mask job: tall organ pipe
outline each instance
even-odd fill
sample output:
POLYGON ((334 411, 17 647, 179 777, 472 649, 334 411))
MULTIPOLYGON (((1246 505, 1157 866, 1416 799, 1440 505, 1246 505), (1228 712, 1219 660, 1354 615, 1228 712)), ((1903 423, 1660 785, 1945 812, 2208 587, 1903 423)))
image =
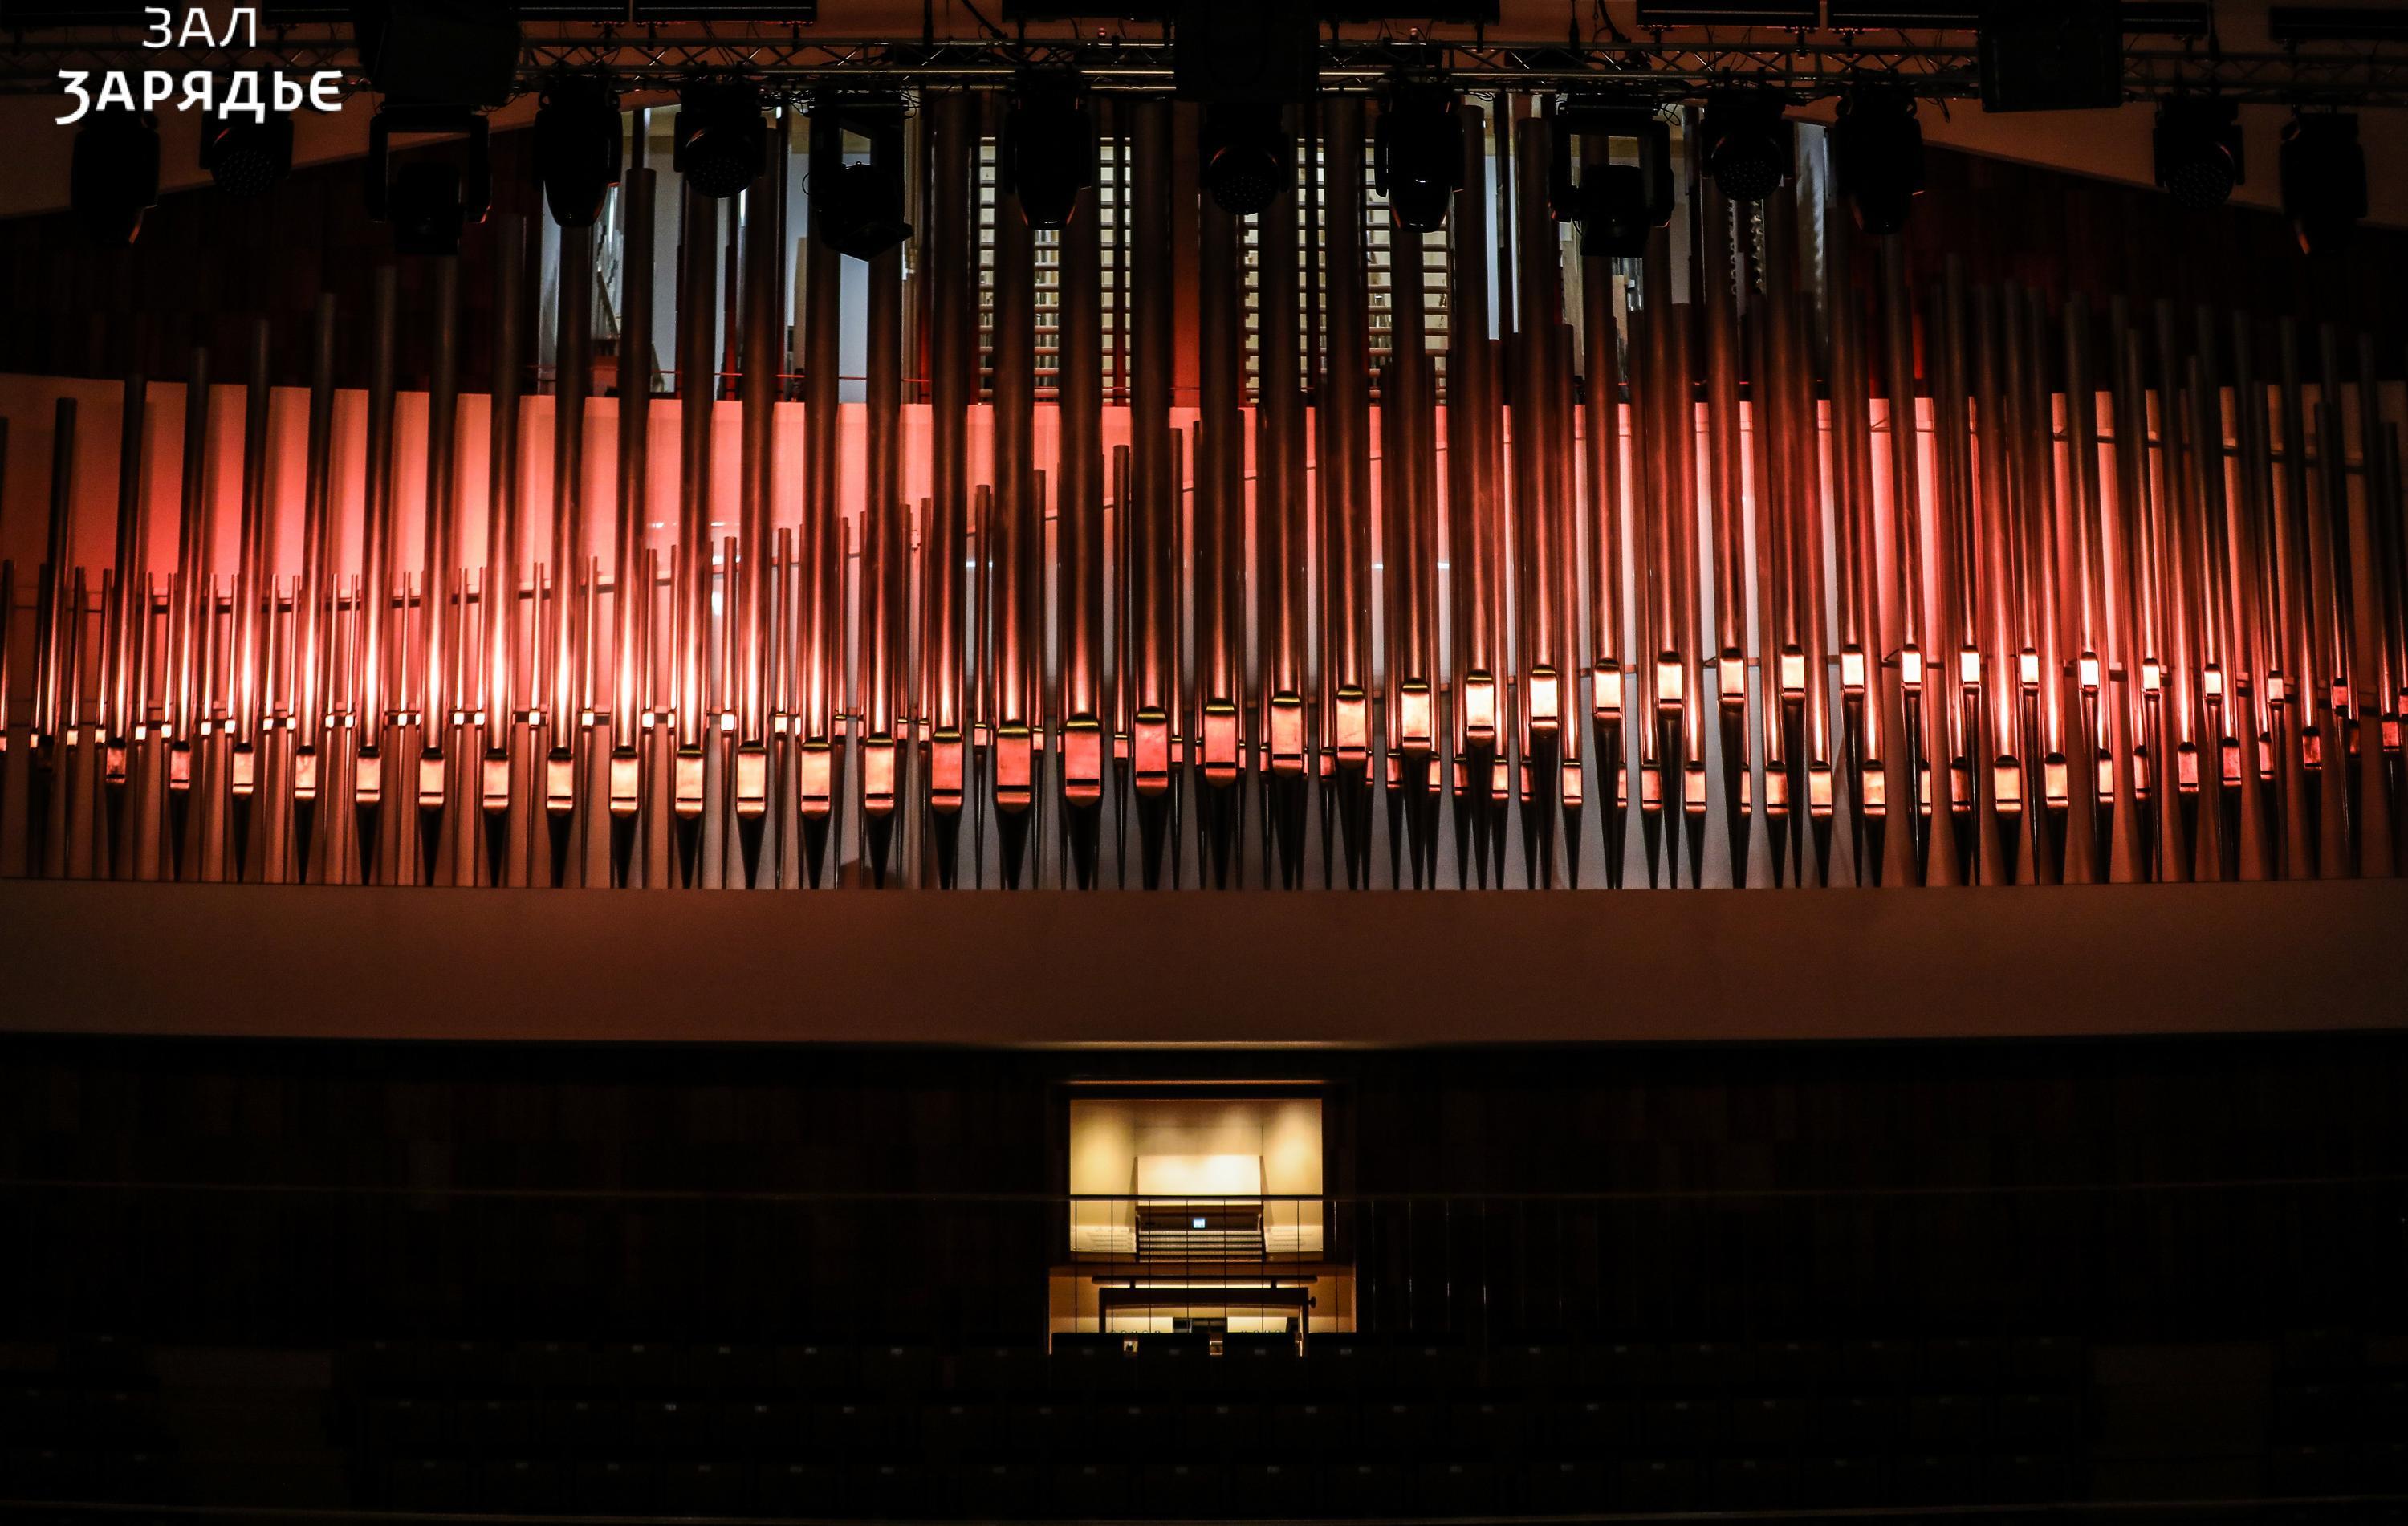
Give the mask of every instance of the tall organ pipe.
MULTIPOLYGON (((649 525, 649 420, 652 386, 651 367, 654 171, 641 167, 628 170, 621 194, 623 210, 622 301, 616 368, 618 452, 617 516, 613 538, 615 690, 611 704, 613 752, 630 754, 637 744, 639 707, 646 701, 639 675, 644 646, 643 628, 652 602, 652 589, 646 581, 644 555, 649 525)), ((636 119, 639 137, 645 118, 639 111, 636 119)))

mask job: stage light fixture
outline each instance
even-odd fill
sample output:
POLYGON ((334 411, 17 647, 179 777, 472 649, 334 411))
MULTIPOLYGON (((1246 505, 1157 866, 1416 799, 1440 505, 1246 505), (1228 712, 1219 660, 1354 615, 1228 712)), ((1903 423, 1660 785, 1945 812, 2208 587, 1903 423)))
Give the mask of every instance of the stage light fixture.
POLYGON ((511 97, 523 36, 511 7, 488 0, 356 0, 351 8, 356 50, 372 88, 390 105, 437 105, 491 108, 505 104, 511 97))
POLYGON ((831 94, 815 101, 811 115, 812 134, 854 132, 872 138, 871 160, 846 164, 833 177, 814 177, 808 186, 810 235, 845 255, 867 262, 912 237, 913 228, 905 217, 905 191, 901 171, 902 104, 896 97, 849 98, 831 94))
POLYGON ((1735 203, 1753 204, 1763 200, 1789 180, 1794 165, 1794 130, 1784 118, 1784 102, 1778 94, 1768 92, 1733 92, 1708 97, 1702 125, 1707 168, 1725 195, 1735 203))
POLYGON ((2356 225, 2368 212, 2367 167, 2356 114, 2301 112, 2284 130, 2280 154, 2281 201, 2303 252, 2327 255, 2347 246, 2356 225))
POLYGON ((366 165, 368 209, 371 219, 393 225, 395 250, 401 254, 437 256, 455 254, 466 228, 482 223, 491 207, 491 165, 487 118, 475 112, 450 107, 408 108, 388 105, 372 119, 366 165), (446 139, 429 155, 412 158, 396 166, 393 162, 392 137, 396 134, 437 135, 446 139))
POLYGON ((145 212, 156 203, 160 180, 160 140, 155 118, 149 113, 114 110, 94 114, 78 133, 71 155, 70 204, 89 237, 98 243, 114 246, 131 245, 138 236, 145 212))
POLYGON ((592 227, 598 220, 608 191, 620 182, 624 151, 616 86, 608 77, 589 75, 560 75, 546 83, 535 122, 533 144, 535 170, 554 222, 564 227, 592 227))
POLYGON ((1670 125, 1649 106, 1574 100, 1567 102, 1554 113, 1548 191, 1550 214, 1557 221, 1576 223, 1584 255, 1633 258, 1643 256, 1650 233, 1669 223, 1674 205, 1670 125), (1629 143, 1638 162, 1622 166, 1609 163, 1616 143, 1629 143), (1582 162, 1579 179, 1572 174, 1584 144, 1598 157, 1582 162))
POLYGON ((1887 81, 1867 81, 1853 88, 1842 97, 1829 140, 1835 185, 1849 204, 1856 227, 1869 234, 1886 237, 1901 231, 1926 181, 1924 145, 1914 97, 1902 87, 1887 81))
POLYGON ((206 118, 199 153, 200 166, 209 172, 216 186, 229 194, 247 197, 266 194, 291 172, 294 146, 294 123, 290 113, 272 112, 260 122, 245 116, 206 118))
POLYGON ((1096 182, 1096 138, 1090 99, 1075 76, 1029 74, 1021 76, 1009 96, 999 148, 1003 185, 1016 199, 1024 221, 1032 228, 1059 229, 1071 220, 1081 193, 1096 182))
POLYGON ((1293 142, 1282 126, 1278 107, 1265 104, 1221 104, 1207 108, 1201 130, 1202 182, 1219 207, 1233 216, 1255 216, 1294 182, 1293 142))
POLYGON ((673 150, 673 166, 697 194, 722 200, 740 194, 762 174, 767 163, 767 135, 758 84, 738 76, 691 79, 681 91, 673 150))
POLYGON ((2160 104, 2153 135, 2155 181, 2180 205, 2195 210, 2211 210, 2227 203, 2235 185, 2244 182, 2242 136, 2235 104, 2213 99, 2172 99, 2160 104))
POLYGON ((1441 86, 1398 84, 1389 92, 1374 127, 1374 181, 1398 228, 1425 235, 1443 228, 1454 196, 1462 188, 1465 140, 1455 95, 1441 86))

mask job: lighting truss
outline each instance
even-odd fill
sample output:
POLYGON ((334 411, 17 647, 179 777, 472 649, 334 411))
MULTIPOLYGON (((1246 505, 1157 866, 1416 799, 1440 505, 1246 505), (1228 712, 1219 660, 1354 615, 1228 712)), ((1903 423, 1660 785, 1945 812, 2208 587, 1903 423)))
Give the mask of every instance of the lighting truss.
MULTIPOLYGON (((1832 94, 1864 72, 1891 75, 1924 98, 1973 99, 1979 91, 1971 33, 1873 33, 1732 28, 1560 42, 1511 42, 1404 33, 1324 43, 1319 74, 1325 89, 1369 90, 1401 68, 1447 73, 1473 90, 1489 80, 1529 86, 1600 87, 1677 100, 1737 79, 1806 97, 1832 94)), ((821 36, 806 27, 744 22, 648 27, 532 26, 525 31, 519 89, 531 93, 552 70, 606 70, 632 81, 678 79, 696 72, 741 70, 796 92, 851 80, 898 88, 990 83, 1032 66, 1077 69, 1096 90, 1155 90, 1171 82, 1173 43, 1167 36, 1036 37, 934 42, 821 36)), ((2236 103, 2408 106, 2408 57, 2370 44, 2334 43, 2247 52, 2158 45, 2127 49, 2123 89, 2129 99, 2211 93, 2236 103)), ((0 34, 0 94, 54 94, 60 71, 345 71, 352 90, 366 88, 347 27, 299 25, 266 31, 256 47, 144 50, 138 29, 89 27, 0 34)))

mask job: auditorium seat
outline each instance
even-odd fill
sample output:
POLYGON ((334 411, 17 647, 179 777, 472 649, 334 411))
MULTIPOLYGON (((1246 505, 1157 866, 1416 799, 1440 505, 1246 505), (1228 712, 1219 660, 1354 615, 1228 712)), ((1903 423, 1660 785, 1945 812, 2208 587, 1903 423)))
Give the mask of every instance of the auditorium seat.
POLYGON ((522 1458, 514 1460, 480 1462, 477 1467, 472 1503, 475 1509, 515 1514, 549 1514, 557 1512, 563 1505, 560 1474, 555 1464, 522 1458))
POLYGON ((1498 1508, 1497 1475, 1493 1463, 1479 1461, 1423 1462, 1412 1471, 1412 1495, 1408 1503, 1412 1514, 1461 1518, 1490 1514, 1498 1508))
POLYGON ((576 1464, 569 1477, 569 1505, 572 1510, 597 1514, 636 1515, 652 1508, 653 1471, 648 1463, 610 1460, 581 1461, 576 1464))
POLYGON ((1727 1412, 1727 1430, 1732 1445, 1753 1452, 1778 1451, 1791 1447, 1802 1434, 1804 1404, 1799 1399, 1778 1395, 1755 1395, 1731 1401, 1727 1412))
POLYGON ((1592 1457, 1627 1449, 1635 1432, 1634 1412, 1629 1402, 1619 1398, 1558 1402, 1543 1410, 1543 1440, 1556 1457, 1575 1458, 1592 1457))
POLYGON ((1990 1385, 1998 1375, 1998 1343, 1983 1337, 1959 1336, 1927 1339, 1922 1347, 1921 1382, 1934 1389, 1954 1391, 1977 1391, 1990 1385))
POLYGON ((1047 1371, 1047 1389, 1057 1398, 1111 1396, 1128 1391, 1136 1363, 1125 1350, 1121 1335, 1088 1332, 1068 1332, 1054 1336, 1047 1371))
POLYGON ((1979 1448, 1987 1439, 1988 1407, 1985 1400, 1975 1395, 1958 1393, 1915 1394, 1908 1403, 1907 1439, 1916 1447, 1944 1450, 1979 1448))
POLYGON ((804 1518, 828 1518, 841 1515, 845 1510, 840 1468, 832 1464, 787 1461, 765 1465, 755 1473, 755 1496, 760 1508, 771 1515, 804 1518))
POLYGON ((1124 1464, 1092 1462, 1056 1466, 1052 1476, 1051 1512, 1070 1519, 1096 1519, 1128 1516, 1133 1513, 1134 1494, 1129 1469, 1124 1464))
POLYGON ((774 1384, 787 1394, 816 1397, 849 1393, 855 1387, 856 1368, 850 1349, 816 1345, 790 1345, 779 1346, 774 1357, 774 1384))
POLYGON ((1788 1508, 1794 1502, 1795 1486, 1794 1472, 1787 1461, 1777 1458, 1743 1456, 1717 1460, 1713 1466, 1709 1503, 1713 1509, 1746 1511, 1788 1508))
POLYGON ((466 1508, 468 1502, 468 1474, 466 1464, 453 1459, 420 1458, 395 1463, 390 1474, 389 1496, 393 1504, 407 1511, 455 1511, 466 1508))
POLYGON ((888 1458, 896 1441, 893 1413, 883 1405, 852 1402, 814 1404, 809 1411, 806 1426, 806 1447, 812 1456, 839 1462, 888 1458))
POLYGON ((1641 1412, 1640 1443, 1650 1450, 1668 1454, 1695 1450, 1718 1439, 1721 1413, 1719 1403, 1710 1399, 1682 1398, 1653 1400, 1644 1404, 1641 1412))
POLYGON ((1162 1462, 1140 1467, 1137 1481, 1137 1509, 1140 1514, 1154 1519, 1211 1519, 1227 1513, 1227 1478, 1222 1467, 1209 1463, 1162 1462))
POLYGON ((1047 1355, 1040 1347, 982 1346, 962 1351, 953 1360, 956 1390, 966 1395, 1010 1399, 1039 1392, 1044 1385, 1047 1355))
POLYGON ((874 1346, 859 1354, 859 1381, 866 1393, 885 1401, 898 1403, 911 1401, 936 1390, 939 1361, 934 1349, 918 1346, 894 1345, 874 1346))
POLYGON ((1822 1509, 1872 1507, 1889 1503, 1888 1470, 1878 1457, 1864 1455, 1816 1456, 1803 1458, 1798 1471, 1798 1494, 1800 1506, 1822 1509))
POLYGON ((611 1399, 577 1398, 539 1403, 530 1409, 532 1443, 559 1454, 575 1456, 606 1455, 624 1445, 626 1433, 622 1404, 611 1399))
POLYGON ((672 1515, 725 1516, 751 1510, 753 1504, 753 1481, 748 1465, 726 1461, 683 1461, 662 1466, 656 1476, 655 1509, 672 1515))
POLYGON ((1318 1477, 1312 1467, 1284 1461, 1236 1465, 1228 1471, 1230 1513, 1236 1517, 1295 1519, 1312 1516, 1319 1512, 1318 1477))
POLYGON ((1435 1401, 1476 1391, 1478 1362, 1472 1349, 1461 1344, 1410 1337, 1382 1342, 1374 1368, 1377 1380, 1390 1392, 1435 1401))
POLYGON ((1616 1507, 1635 1513, 1693 1511, 1703 1507, 1704 1496, 1697 1462, 1684 1458, 1655 1457, 1624 1461, 1618 1467, 1616 1507))
POLYGON ((468 1455, 483 1458, 512 1456, 523 1454, 530 1445, 529 1409, 525 1404, 509 1398, 490 1397, 465 1401, 452 1406, 458 1447, 468 1455))
POLYGON ((1457 1456, 1484 1456, 1499 1461, 1524 1455, 1528 1438, 1528 1408, 1519 1400, 1480 1399, 1455 1403, 1445 1409, 1443 1442, 1457 1456))
POLYGON ((1207 1387, 1207 1367, 1214 1362, 1209 1336, 1190 1333, 1148 1333, 1139 1337, 1130 1378, 1135 1391, 1148 1400, 1171 1401, 1207 1387))
POLYGON ((2063 1456, 2010 1453, 1991 1456, 1985 1470, 1986 1498, 1993 1504, 2054 1504, 2077 1497, 2071 1463, 2063 1456))
POLYGON ((667 1392, 675 1388, 676 1354, 672 1346, 657 1343, 620 1343, 604 1347, 601 1353, 603 1382, 628 1398, 638 1398, 667 1392))
POLYGON ((1993 1404, 1992 1433, 1999 1442, 2012 1447, 2039 1449, 2072 1445, 2079 1437, 2080 1402, 2067 1393, 2001 1393, 1993 1404))
POLYGON ((1398 1464, 1366 1461, 1328 1463, 1323 1468, 1321 1487, 1322 1509, 1336 1517, 1385 1517, 1398 1515, 1403 1509, 1407 1475, 1398 1464))
POLYGON ((515 1387, 539 1392, 572 1392, 593 1389, 597 1384, 597 1362, 593 1348, 580 1343, 560 1342, 523 1343, 514 1348, 509 1360, 515 1387))
POLYGON ((1838 1381, 1852 1389, 1867 1392, 1900 1390, 1913 1381, 1917 1368, 1917 1352, 1912 1341, 1872 1338, 1846 1340, 1840 1347, 1836 1374, 1838 1381))
POLYGON ((1418 1460, 1437 1439, 1439 1432, 1439 1410, 1430 1404, 1415 1402, 1366 1402, 1359 1408, 1357 1415, 1358 1447, 1367 1456, 1410 1461, 1418 1460))
POLYGON ((846 1476, 847 1512, 867 1518, 892 1519, 924 1519, 939 1504, 932 1469, 914 1463, 892 1461, 861 1461, 848 1468, 846 1476))
POLYGON ((800 1404, 781 1399, 751 1398, 733 1401, 720 1407, 720 1432, 729 1451, 754 1457, 794 1452, 801 1447, 805 1411, 800 1404))
POLYGON ((1278 1460, 1300 1461, 1328 1459, 1341 1455, 1355 1441, 1354 1409, 1352 1404, 1314 1402, 1275 1404, 1263 1428, 1263 1448, 1278 1460))
POLYGON ((1102 1459, 1150 1461, 1164 1457, 1170 1442, 1172 1406, 1123 1401, 1100 1402, 1089 1406, 1086 1433, 1081 1438, 1091 1455, 1102 1459))
POLYGON ((722 1398, 750 1395, 774 1388, 774 1351, 759 1346, 724 1342, 683 1346, 677 1353, 677 1385, 681 1390, 705 1392, 722 1398))
POLYGON ((1603 1465, 1596 1461, 1556 1460, 1514 1470, 1509 1476, 1518 1488, 1509 1490, 1502 1504, 1524 1514, 1541 1516, 1594 1514, 1604 1507, 1609 1491, 1603 1465))
POLYGON ((987 1403, 934 1404, 924 1411, 922 1439, 924 1456, 935 1462, 996 1461, 1006 1459, 1001 1422, 995 1407, 987 1403))
MULTIPOLYGON (((949 1470, 948 1478, 953 1508, 963 1516, 974 1519, 1013 1519, 1041 1514, 1045 1506, 1043 1473, 1026 1462, 991 1462, 965 1465, 949 1470)), ((781 1502, 776 1508, 786 1508, 781 1502)))
POLYGON ((1542 1397, 1569 1390, 1576 1385, 1578 1369, 1575 1351, 1569 1346, 1515 1342, 1491 1351, 1486 1365, 1486 1386, 1499 1392, 1542 1397))
POLYGON ((1982 1465, 1978 1457, 1960 1453, 1912 1452, 1895 1459, 1891 1471, 1892 1497, 1901 1505, 1943 1504, 1980 1500, 1983 1489, 1982 1465))
POLYGON ((1998 1356, 1998 1376, 2003 1386, 2032 1389, 2076 1386, 2087 1379, 2086 1358, 2081 1344, 2071 1337, 2019 1336, 2001 1343, 1998 1356))
POLYGON ((1251 1399, 1240 1401, 1189 1404, 1182 1407, 1176 1424, 1179 1447, 1188 1455, 1209 1461, 1233 1461, 1252 1460, 1262 1448, 1264 1405, 1260 1401, 1251 1399))
POLYGON ((1790 1394, 1820 1387, 1829 1376, 1830 1350, 1824 1343, 1801 1340, 1757 1342, 1749 1353, 1748 1363, 1751 1386, 1758 1391, 1790 1394))

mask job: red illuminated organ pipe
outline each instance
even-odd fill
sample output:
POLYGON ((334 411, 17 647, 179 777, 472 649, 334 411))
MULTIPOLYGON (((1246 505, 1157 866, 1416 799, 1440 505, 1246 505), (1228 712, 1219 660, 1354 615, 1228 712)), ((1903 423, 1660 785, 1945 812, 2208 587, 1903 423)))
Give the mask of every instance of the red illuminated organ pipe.
POLYGON ((1043 547, 1042 509, 1034 482, 1035 298, 1034 238, 1015 196, 998 184, 995 207, 994 416, 995 558, 999 587, 995 641, 994 784, 1005 888, 1021 885, 1037 805, 1043 626, 1039 571, 1043 547))
POLYGON ((1393 763, 1390 810, 1392 860, 1400 851, 1410 857, 1415 888, 1435 884, 1441 782, 1436 771, 1438 700, 1444 678, 1439 665, 1436 579, 1438 560, 1435 385, 1426 346, 1424 236, 1398 225, 1391 227, 1391 361, 1383 389, 1383 559, 1385 565, 1387 744, 1393 763))
POLYGON ((968 413, 977 394, 975 232, 976 193, 971 172, 976 101, 968 91, 933 93, 927 102, 933 173, 924 196, 921 281, 928 287, 931 508, 924 529, 928 584, 922 597, 922 712, 928 728, 927 785, 933 854, 939 885, 951 889, 958 874, 960 825, 969 776, 968 709, 963 669, 966 634, 965 562, 968 553, 968 413))
POLYGON ((1291 889, 1302 885, 1307 793, 1312 777, 1318 706, 1309 700, 1312 587, 1310 575, 1312 505, 1305 483, 1306 421, 1301 379, 1298 274, 1301 225, 1299 194, 1292 184, 1275 195, 1256 220, 1260 278, 1260 337, 1255 445, 1256 604, 1262 717, 1266 879, 1276 870, 1280 885, 1291 889))
POLYGON ((785 115, 780 112, 771 137, 775 149, 743 196, 741 464, 739 564, 727 574, 741 597, 730 599, 738 651, 737 729, 733 785, 740 875, 747 884, 760 884, 775 868, 764 856, 769 838, 770 739, 774 655, 779 626, 772 617, 772 572, 775 543, 775 409, 781 384, 785 295, 783 189, 788 143, 785 115))
MULTIPOLYGON (((1131 106, 1130 279, 1134 319, 1129 410, 1134 503, 1129 525, 1128 626, 1132 636, 1125 661, 1130 669, 1132 784, 1138 814, 1142 883, 1150 889, 1159 883, 1166 861, 1180 699, 1176 584, 1179 495, 1169 415, 1174 357, 1170 103, 1150 97, 1131 106)), ((1006 400, 998 365, 996 476, 999 518, 1007 483, 1002 429, 1006 400)), ((1003 335, 1005 240, 999 232, 997 245, 997 336, 1003 335)))
MULTIPOLYGON (((1057 448, 1055 536, 1059 579, 1057 629, 1058 694, 1055 701, 1064 828, 1068 840, 1068 878, 1081 889, 1096 885, 1106 756, 1111 742, 1106 710, 1103 434, 1103 296, 1101 216, 1098 187, 1081 188, 1069 219, 1058 235, 1057 448)), ((1243 491, 1233 469, 1232 488, 1243 491)))
POLYGON ((1370 516, 1372 507, 1368 382, 1369 342, 1363 211, 1364 103, 1360 97, 1332 96, 1322 103, 1324 194, 1327 211, 1323 239, 1327 279, 1320 413, 1317 422, 1322 564, 1321 635, 1327 710, 1323 737, 1333 754, 1339 818, 1350 887, 1367 884, 1370 851, 1370 516))
MULTIPOLYGON (((907 672, 909 531, 900 482, 901 375, 901 249, 896 244, 867 261, 867 465, 863 531, 861 652, 864 670, 858 691, 864 717, 859 753, 863 825, 873 884, 883 884, 905 792, 906 725, 912 699, 907 672)), ((879 121, 871 132, 871 163, 879 171, 899 175, 900 123, 879 121)))
MULTIPOLYGON (((1240 830, 1237 788, 1242 771, 1240 720, 1243 706, 1243 614, 1239 601, 1243 562, 1242 313, 1238 221, 1208 195, 1197 198, 1197 303, 1199 405, 1192 533, 1195 682, 1186 723, 1199 769, 1197 802, 1206 883, 1222 889, 1233 883, 1240 830)), ((1352 511, 1369 514, 1368 501, 1352 511)))

